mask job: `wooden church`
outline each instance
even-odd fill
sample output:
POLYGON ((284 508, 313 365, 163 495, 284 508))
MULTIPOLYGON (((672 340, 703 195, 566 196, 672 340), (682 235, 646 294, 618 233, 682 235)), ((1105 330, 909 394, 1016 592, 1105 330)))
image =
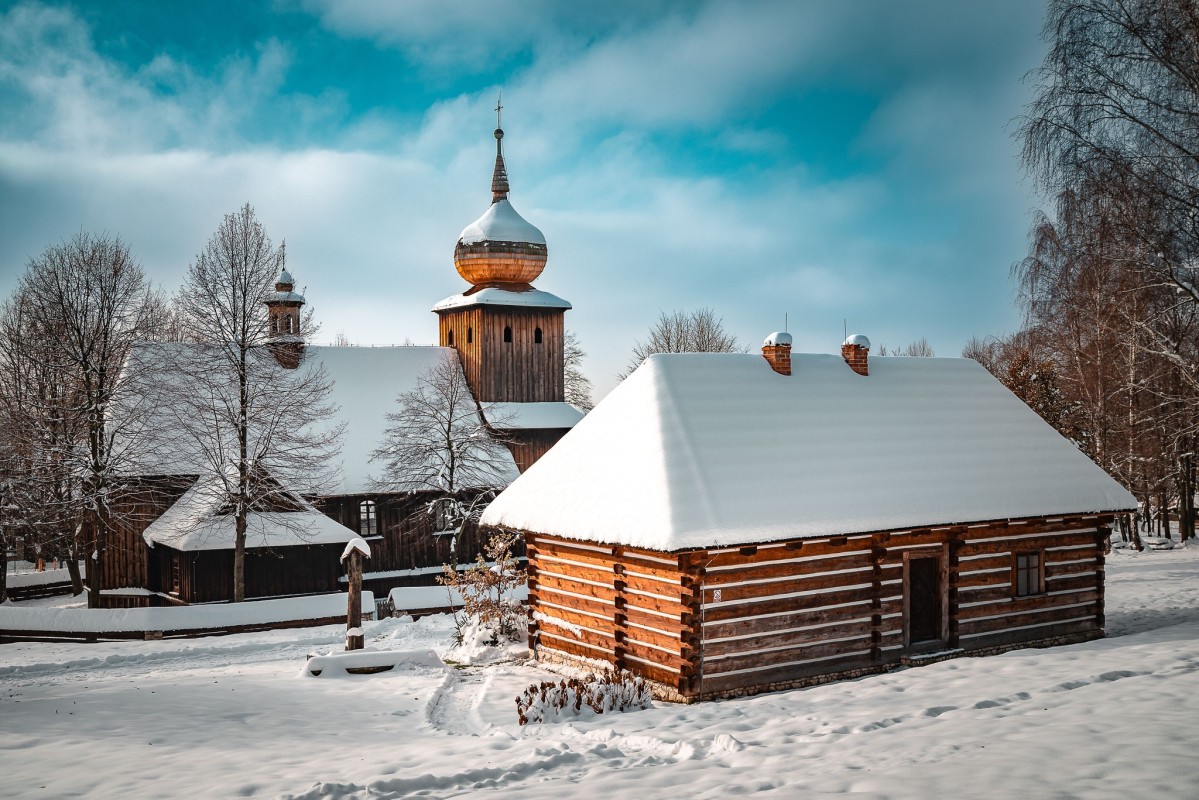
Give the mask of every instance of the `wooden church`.
MULTIPOLYGON (((512 457, 486 486, 468 487, 468 491, 501 488, 534 462, 582 418, 582 412, 564 401, 564 316, 571 303, 534 287, 549 258, 544 235, 512 208, 503 149, 503 131, 497 127, 491 204, 482 216, 464 229, 454 249, 454 266, 471 287, 434 305, 439 321, 439 346, 347 347, 305 345, 301 327, 306 298, 295 290, 294 277, 284 270, 268 300, 270 350, 281 370, 321 365, 333 384, 328 400, 339 409, 327 425, 344 427, 336 487, 317 498, 296 494, 281 507, 254 509, 247 541, 247 597, 263 597, 337 591, 342 584, 338 556, 347 540, 361 535, 372 547, 363 586, 381 594, 398 585, 432 585, 443 564, 451 561, 451 536, 439 534, 440 522, 425 511, 428 493, 385 491, 369 456, 380 444, 398 396, 415 388, 436 364, 449 357, 461 366, 479 413, 501 433, 512 457)), ((114 606, 223 601, 231 598, 233 532, 225 501, 208 490, 201 466, 182 463, 174 455, 146 469, 134 494, 126 498, 105 564, 105 603, 114 606)), ((460 561, 470 561, 481 548, 482 536, 472 525, 457 546, 460 561)), ((136 349, 131 358, 161 358, 164 348, 187 349, 192 344, 147 344, 136 349)), ((166 411, 150 430, 164 430, 172 424, 166 411)))
POLYGON ((838 355, 793 354, 790 334, 779 332, 766 339, 762 354, 661 354, 652 356, 487 508, 482 523, 523 532, 528 552, 530 643, 535 659, 593 669, 597 663, 629 670, 653 682, 658 696, 687 702, 805 685, 961 655, 1082 641, 1104 635, 1104 548, 1114 516, 1135 509, 1136 500, 972 359, 870 357, 866 336, 848 337, 838 355))

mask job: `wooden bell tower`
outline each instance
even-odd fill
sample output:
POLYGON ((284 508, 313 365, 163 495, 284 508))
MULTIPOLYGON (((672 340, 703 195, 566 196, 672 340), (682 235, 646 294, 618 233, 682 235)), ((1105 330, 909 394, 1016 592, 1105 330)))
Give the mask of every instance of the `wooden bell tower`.
POLYGON ((480 218, 463 230, 454 251, 456 269, 472 288, 437 304, 433 310, 439 317, 439 344, 457 349, 475 399, 487 409, 490 404, 500 404, 490 416, 514 441, 510 448, 522 472, 560 438, 573 423, 557 428, 545 427, 547 417, 561 419, 565 403, 564 376, 564 315, 571 303, 533 287, 532 283, 544 269, 548 255, 544 234, 515 211, 508 199, 509 186, 502 146, 503 129, 494 129, 497 151, 492 181, 492 204, 480 218), (561 405, 563 409, 551 408, 547 404, 561 405))

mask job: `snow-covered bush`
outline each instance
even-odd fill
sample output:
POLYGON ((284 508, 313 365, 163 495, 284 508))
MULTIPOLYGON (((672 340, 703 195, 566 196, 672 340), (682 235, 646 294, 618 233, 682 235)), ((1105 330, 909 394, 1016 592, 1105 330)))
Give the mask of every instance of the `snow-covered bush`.
POLYGON ((518 641, 528 633, 525 609, 519 601, 513 598, 514 591, 525 583, 526 571, 518 567, 511 551, 518 539, 518 534, 500 531, 492 535, 482 553, 477 556, 475 564, 461 572, 455 570, 452 565, 445 565, 437 581, 461 594, 463 604, 461 614, 455 613, 455 645, 463 645, 468 636, 481 644, 497 646, 504 641, 518 641))
POLYGON ((557 682, 547 681, 531 685, 516 699, 519 724, 537 723, 554 720, 563 716, 577 716, 590 713, 620 712, 648 708, 652 701, 651 689, 643 679, 623 670, 615 672, 609 670, 599 675, 592 674, 581 678, 567 678, 557 682))

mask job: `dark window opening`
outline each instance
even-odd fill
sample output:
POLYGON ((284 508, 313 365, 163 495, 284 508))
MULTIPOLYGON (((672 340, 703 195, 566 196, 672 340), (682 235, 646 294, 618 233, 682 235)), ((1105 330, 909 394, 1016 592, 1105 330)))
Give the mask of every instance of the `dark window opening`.
POLYGON ((542 329, 538 326, 535 330, 534 340, 536 344, 543 344, 543 336, 542 329))
POLYGON ((1014 587, 1016 596, 1021 597, 1042 594, 1044 590, 1044 585, 1042 568, 1042 557, 1040 552, 1016 554, 1014 587))
POLYGON ((377 512, 375 501, 365 500, 360 502, 359 507, 360 518, 359 519, 359 531, 361 536, 366 537, 373 537, 378 535, 377 512))
POLYGON ((454 335, 453 330, 449 330, 447 336, 447 342, 451 347, 454 343, 454 335))
POLYGON ((473 327, 468 327, 467 336, 467 343, 473 343, 473 327))
POLYGON ((504 333, 503 341, 506 343, 512 343, 512 331, 511 326, 505 326, 504 333))

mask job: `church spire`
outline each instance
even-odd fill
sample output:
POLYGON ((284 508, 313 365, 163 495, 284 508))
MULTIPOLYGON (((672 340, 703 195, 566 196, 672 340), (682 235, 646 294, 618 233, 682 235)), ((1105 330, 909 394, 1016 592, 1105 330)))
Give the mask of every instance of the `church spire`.
POLYGON ((502 152, 502 141, 504 134, 501 126, 502 122, 502 96, 497 101, 496 111, 497 115, 497 127, 494 132, 497 145, 497 152, 492 181, 493 203, 506 198, 510 189, 502 152))

